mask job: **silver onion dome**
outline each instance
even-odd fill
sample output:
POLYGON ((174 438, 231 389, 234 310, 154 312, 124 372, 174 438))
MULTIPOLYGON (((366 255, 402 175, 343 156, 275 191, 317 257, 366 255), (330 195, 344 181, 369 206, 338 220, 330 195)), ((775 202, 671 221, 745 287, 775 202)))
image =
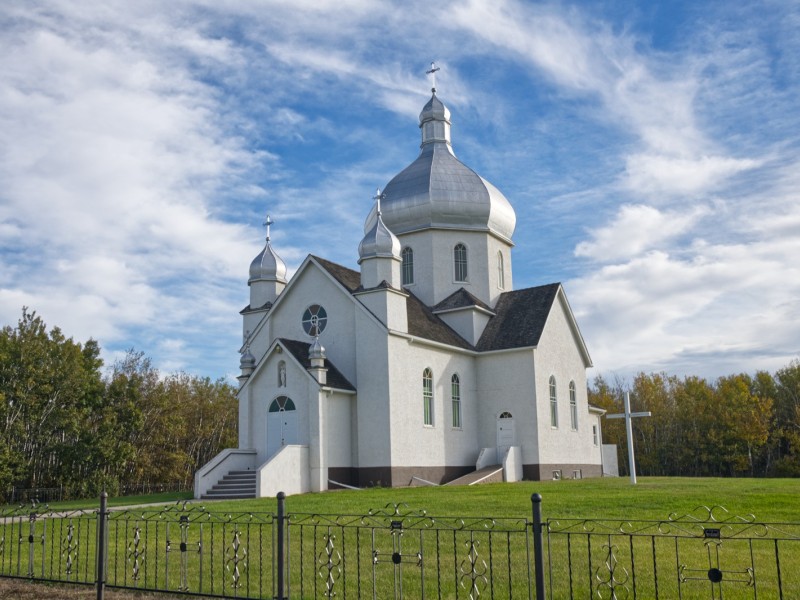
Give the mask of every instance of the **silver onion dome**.
POLYGON ((315 336, 314 340, 309 349, 309 359, 326 359, 326 352, 324 347, 319 341, 319 336, 315 336))
POLYGON ((359 245, 359 265, 363 259, 378 257, 400 258, 401 246, 399 239, 388 229, 382 219, 382 213, 381 202, 383 196, 379 189, 376 197, 376 201, 371 214, 375 214, 375 218, 371 228, 367 230, 364 237, 359 245))
MULTIPOLYGON (((450 142, 450 112, 434 93, 420 114, 420 127, 422 131, 421 151, 418 158, 389 182, 384 191, 385 199, 381 206, 383 222, 395 235, 431 228, 488 231, 510 241, 516 225, 516 217, 513 207, 499 190, 456 158, 450 142)), ((376 221, 376 211, 374 207, 365 221, 365 231, 372 229, 376 221)))
POLYGON ((247 368, 253 368, 256 363, 256 359, 250 351, 248 344, 241 356, 240 363, 240 368, 244 369, 247 368))
POLYGON ((256 281, 278 281, 286 284, 286 277, 287 269, 285 263, 277 254, 271 246, 270 239, 269 226, 273 224, 268 214, 266 224, 267 232, 265 248, 253 259, 250 266, 248 283, 256 281))

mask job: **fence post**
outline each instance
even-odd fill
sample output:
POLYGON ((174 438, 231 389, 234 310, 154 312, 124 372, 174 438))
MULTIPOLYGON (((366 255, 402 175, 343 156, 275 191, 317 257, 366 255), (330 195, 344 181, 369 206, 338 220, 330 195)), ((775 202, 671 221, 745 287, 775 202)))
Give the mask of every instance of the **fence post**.
POLYGON ((97 600, 104 600, 104 595, 106 567, 107 543, 106 528, 107 502, 108 494, 104 489, 100 496, 100 509, 98 514, 97 537, 97 548, 96 552, 97 568, 96 582, 97 590, 97 600))
POLYGON ((287 600, 284 595, 285 553, 284 541, 285 529, 285 493, 281 491, 277 495, 277 582, 277 600, 287 600))
POLYGON ((533 515, 534 561, 536 594, 536 600, 545 600, 544 567, 542 520, 541 504, 542 500, 542 495, 535 493, 531 496, 533 515))

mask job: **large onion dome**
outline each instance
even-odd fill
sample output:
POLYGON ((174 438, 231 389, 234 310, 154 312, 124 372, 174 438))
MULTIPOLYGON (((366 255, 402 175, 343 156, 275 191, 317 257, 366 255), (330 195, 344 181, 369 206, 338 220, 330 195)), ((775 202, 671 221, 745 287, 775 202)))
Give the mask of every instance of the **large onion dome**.
MULTIPOLYGON (((456 158, 453 152, 450 139, 450 112, 434 93, 419 115, 422 138, 421 151, 418 158, 389 182, 384 191, 385 198, 381 206, 383 222, 396 235, 430 228, 488 231, 510 242, 515 228, 516 216, 511 204, 499 190, 456 158)), ((376 220, 376 211, 373 207, 365 224, 365 232, 374 227, 376 220)))

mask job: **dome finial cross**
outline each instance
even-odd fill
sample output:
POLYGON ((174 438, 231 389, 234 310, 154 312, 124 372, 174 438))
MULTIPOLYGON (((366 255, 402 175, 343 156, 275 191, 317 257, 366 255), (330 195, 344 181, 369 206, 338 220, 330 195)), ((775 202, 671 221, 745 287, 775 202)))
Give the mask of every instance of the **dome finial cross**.
POLYGON ((266 220, 263 224, 266 228, 266 240, 270 242, 270 226, 275 223, 271 219, 269 214, 267 214, 266 220))
POLYGON ((381 209, 380 204, 382 199, 385 199, 385 195, 381 192, 380 188, 376 188, 376 194, 373 198, 373 200, 375 200, 377 204, 377 215, 380 216, 381 214, 381 209))
POLYGON ((432 93, 436 93, 436 72, 440 70, 440 68, 435 66, 435 62, 431 62, 431 66, 430 70, 426 71, 426 74, 432 75, 432 87, 431 89, 432 93))

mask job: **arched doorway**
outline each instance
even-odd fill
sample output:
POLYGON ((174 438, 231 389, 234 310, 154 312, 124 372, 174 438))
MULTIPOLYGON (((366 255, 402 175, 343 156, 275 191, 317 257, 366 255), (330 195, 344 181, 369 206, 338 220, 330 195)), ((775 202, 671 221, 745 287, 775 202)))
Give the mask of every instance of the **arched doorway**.
POLYGON ((291 398, 284 396, 279 396, 273 400, 269 407, 267 418, 267 453, 268 457, 273 455, 280 450, 283 446, 297 443, 297 413, 295 405, 291 398))
POLYGON ((502 462, 508 449, 515 444, 515 428, 513 415, 507 411, 503 411, 498 416, 496 421, 497 441, 497 457, 498 463, 502 462))

